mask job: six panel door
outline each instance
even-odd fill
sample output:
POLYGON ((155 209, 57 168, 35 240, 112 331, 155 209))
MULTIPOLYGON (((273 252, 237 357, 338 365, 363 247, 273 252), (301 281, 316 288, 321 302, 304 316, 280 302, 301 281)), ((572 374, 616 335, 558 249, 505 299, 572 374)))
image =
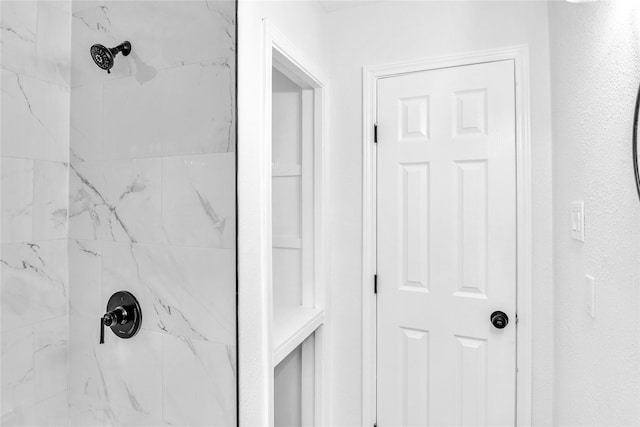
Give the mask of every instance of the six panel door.
POLYGON ((377 426, 502 426, 515 424, 516 356, 516 150, 514 63, 508 60, 428 71, 381 79, 378 83, 377 208, 377 272, 378 276, 377 321, 377 426), (490 316, 495 311, 502 311, 510 318, 507 326, 500 330, 491 323, 490 316))

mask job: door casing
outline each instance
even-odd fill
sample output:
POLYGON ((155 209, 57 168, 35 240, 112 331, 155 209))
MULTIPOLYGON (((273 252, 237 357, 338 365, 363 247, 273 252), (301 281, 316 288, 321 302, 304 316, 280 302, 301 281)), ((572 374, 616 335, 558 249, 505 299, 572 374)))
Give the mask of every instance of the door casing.
POLYGON ((516 421, 518 426, 531 426, 532 374, 532 327, 533 323, 532 302, 532 220, 530 109, 530 73, 528 44, 508 47, 377 66, 363 67, 363 141, 363 167, 362 252, 363 256, 362 273, 362 356, 362 426, 372 426, 376 421, 376 298, 373 281, 376 273, 376 147, 374 143, 374 129, 377 107, 377 79, 443 68, 514 59, 515 67, 516 153, 517 257, 517 301, 516 305, 517 337, 517 354, 516 421))

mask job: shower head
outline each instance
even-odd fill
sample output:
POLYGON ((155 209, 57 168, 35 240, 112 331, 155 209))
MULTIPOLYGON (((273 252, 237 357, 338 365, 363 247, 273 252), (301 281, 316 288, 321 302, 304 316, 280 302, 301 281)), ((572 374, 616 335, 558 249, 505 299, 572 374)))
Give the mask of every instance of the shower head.
POLYGON ((107 48, 100 44, 94 44, 90 49, 91 56, 96 65, 109 73, 114 64, 114 57, 120 52, 122 52, 123 56, 127 56, 131 51, 131 46, 130 42, 126 41, 113 48, 107 48))

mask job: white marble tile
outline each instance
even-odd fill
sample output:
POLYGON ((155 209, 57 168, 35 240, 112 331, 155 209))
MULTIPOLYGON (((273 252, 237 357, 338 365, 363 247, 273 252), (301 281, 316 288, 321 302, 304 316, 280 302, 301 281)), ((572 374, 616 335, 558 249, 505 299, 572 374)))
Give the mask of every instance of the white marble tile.
POLYGON ((110 81, 104 84, 104 123, 110 125, 104 127, 103 152, 105 158, 124 158, 182 154, 192 154, 233 151, 235 138, 234 107, 235 88, 232 80, 233 60, 229 58, 205 64, 173 68, 159 72, 156 78, 142 85, 133 78, 110 81))
POLYGON ((231 344, 235 343, 235 255, 233 250, 152 245, 112 243, 103 242, 103 286, 102 297, 105 302, 113 292, 123 289, 131 291, 139 299, 143 312, 143 329, 158 331, 181 336, 231 344))
POLYGON ((68 287, 67 256, 67 245, 66 240, 52 240, 34 243, 7 243, 2 245, 1 299, 2 327, 3 331, 26 325, 30 325, 67 314, 68 287))
POLYGON ((36 68, 36 38, 38 13, 37 2, 33 1, 2 1, 0 4, 1 9, 0 18, 1 38, 0 36, 1 56, 0 61, 3 69, 14 71, 30 76, 34 76, 36 68))
POLYGON ((107 404, 94 402, 70 407, 70 426, 85 427, 135 426, 138 427, 151 427, 170 426, 160 418, 161 414, 157 416, 142 413, 129 409, 112 407, 107 404))
POLYGON ((92 160, 100 160, 102 157, 102 126, 103 104, 103 88, 101 83, 71 88, 70 142, 70 154, 72 162, 92 160))
POLYGON ((235 3, 230 1, 155 1, 106 1, 102 2, 74 2, 73 13, 73 52, 85 52, 91 44, 99 43, 111 48, 125 40, 132 42, 132 52, 128 57, 118 56, 109 75, 94 65, 89 55, 73 55, 72 60, 72 84, 76 86, 116 79, 125 76, 133 76, 140 84, 154 79, 160 70, 187 64, 192 64, 234 55, 235 51, 235 3), (146 17, 142 21, 139 16, 146 17))
POLYGON ((68 322, 69 318, 65 315, 57 318, 38 323, 34 327, 35 346, 34 349, 34 375, 36 391, 35 396, 37 401, 43 400, 65 391, 68 389, 68 368, 67 364, 68 348, 68 322))
POLYGON ((4 416, 1 423, 4 427, 16 426, 25 427, 25 426, 36 427, 60 427, 67 426, 69 422, 69 406, 66 392, 61 392, 28 408, 22 408, 4 416))
POLYGON ((70 88, 28 77, 19 75, 10 71, 2 70, 1 82, 2 126, 0 130, 2 141, 2 155, 35 159, 68 162, 69 138, 69 116, 70 88))
POLYGON ((70 82, 71 42, 71 24, 70 1, 63 1, 39 0, 38 5, 38 19, 36 41, 36 77, 43 80, 68 86, 70 82))
POLYGON ((33 229, 33 240, 59 239, 68 237, 68 164, 59 162, 35 161, 34 165, 33 216, 34 220, 33 229))
POLYGON ((50 4, 52 6, 69 15, 69 18, 72 14, 72 1, 76 1, 74 0, 37 0, 41 2, 46 2, 50 4))
POLYGON ((21 242, 33 240, 33 172, 34 164, 33 160, 1 157, 1 174, 2 222, 1 239, 3 243, 10 242, 21 242))
POLYGON ((72 317, 70 325, 70 365, 74 368, 70 373, 70 402, 72 407, 83 408, 99 405, 106 413, 106 421, 116 422, 119 409, 124 409, 162 419, 162 334, 143 330, 130 339, 120 339, 109 330, 105 330, 105 344, 99 344, 99 318, 72 317))
POLYGON ((34 338, 32 326, 27 326, 8 330, 3 330, 1 334, 1 360, 0 369, 2 412, 3 421, 5 416, 15 413, 22 407, 27 407, 33 405, 35 401, 34 370, 34 338))
POLYGON ((162 198, 163 228, 165 239, 168 243, 175 245, 206 247, 231 248, 235 247, 235 153, 217 153, 215 154, 169 157, 163 158, 163 181, 162 198))
POLYGON ((164 2, 166 10, 163 20, 163 29, 160 35, 162 43, 155 43, 152 38, 147 39, 144 48, 156 48, 152 59, 148 60, 152 64, 158 64, 159 68, 202 62, 235 55, 235 1, 217 1, 170 1, 164 2), (189 21, 189 25, 183 24, 189 21))
POLYGON ((69 245, 69 311, 72 316, 78 315, 90 318, 96 318, 101 316, 104 312, 106 301, 102 301, 101 294, 101 267, 102 263, 101 242, 93 240, 80 240, 70 239, 68 243, 69 245))
POLYGON ((70 178, 69 234, 71 238, 156 243, 162 240, 161 209, 161 159, 139 159, 131 160, 75 163, 71 165, 70 178))
POLYGON ((71 407, 82 408, 89 404, 102 402, 109 403, 109 391, 104 375, 109 373, 101 370, 97 350, 98 350, 100 333, 99 326, 99 319, 101 315, 85 316, 71 314, 69 324, 69 366, 74 368, 69 370, 69 399, 71 407))
POLYGON ((74 7, 72 22, 73 33, 72 48, 74 52, 87 52, 87 55, 73 55, 72 60, 72 86, 100 83, 128 76, 133 76, 139 73, 145 76, 154 76, 158 68, 150 65, 144 60, 144 50, 139 41, 142 34, 158 35, 159 31, 159 18, 162 14, 163 2, 150 2, 144 3, 133 1, 124 3, 112 2, 78 2, 74 7), (89 47, 96 43, 111 48, 126 40, 132 42, 132 53, 126 57, 120 54, 116 58, 114 65, 109 74, 97 67, 93 62, 88 52, 89 47), (140 16, 146 16, 144 20, 137 19, 140 16))
POLYGON ((235 353, 231 347, 226 345, 165 335, 163 339, 163 381, 164 419, 173 425, 204 426, 236 426, 236 396, 235 353))
POLYGON ((105 344, 101 345, 96 343, 96 352, 100 368, 104 375, 104 379, 108 392, 108 400, 113 407, 130 409, 140 413, 161 416, 162 412, 162 386, 161 369, 162 353, 161 355, 162 338, 161 334, 147 331, 141 331, 133 338, 124 340, 117 337, 110 331, 105 331, 105 344))
POLYGON ((69 426, 74 427, 109 427, 117 425, 115 417, 112 414, 113 411, 109 408, 105 408, 101 403, 91 402, 78 402, 77 404, 71 403, 69 411, 69 426))

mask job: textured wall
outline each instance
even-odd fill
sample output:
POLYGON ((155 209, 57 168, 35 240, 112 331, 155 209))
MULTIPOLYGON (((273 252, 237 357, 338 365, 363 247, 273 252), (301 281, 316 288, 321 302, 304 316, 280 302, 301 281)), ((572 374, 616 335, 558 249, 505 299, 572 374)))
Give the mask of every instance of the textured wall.
POLYGON ((236 420, 235 267, 235 1, 116 1, 100 2, 74 2, 72 19, 70 217, 69 227, 70 301, 70 385, 71 425, 234 425, 236 420), (111 294, 119 290, 129 290, 139 299, 143 313, 142 330, 131 340, 120 340, 108 330, 103 345, 98 345, 98 321, 111 294), (94 65, 88 50, 94 42, 113 47, 125 40, 132 42, 132 52, 127 58, 119 54, 110 75, 94 65))
POLYGON ((68 189, 70 1, 2 1, 0 5, 1 49, 1 181, 2 215, 1 250, 1 367, 2 425, 42 425, 48 422, 64 426, 67 418, 67 321, 68 289, 67 266, 67 209, 68 189))
POLYGON ((595 3, 577 4, 554 2, 549 7, 550 26, 553 114, 554 251, 555 263, 555 364, 554 410, 556 425, 593 425, 630 426, 640 424, 640 352, 639 262, 640 211, 634 183, 631 152, 632 127, 635 98, 640 78, 640 12, 634 1, 604 1, 595 3), (569 203, 579 200, 585 201, 585 244, 572 240, 569 235, 569 203), (586 311, 585 273, 596 277, 596 318, 591 320, 586 311))
POLYGON ((529 44, 531 59, 531 89, 533 204, 533 247, 534 251, 533 304, 535 321, 533 327, 533 406, 534 422, 543 426, 551 424, 552 354, 552 306, 551 147, 547 10, 546 2, 527 1, 509 2, 474 1, 396 2, 373 2, 372 4, 328 13, 326 29, 329 43, 331 80, 329 109, 331 164, 331 249, 330 271, 332 323, 341 327, 333 329, 331 358, 331 383, 332 425, 354 426, 361 424, 361 394, 370 392, 361 388, 361 199, 362 195, 361 78, 362 67, 521 44, 529 44))

